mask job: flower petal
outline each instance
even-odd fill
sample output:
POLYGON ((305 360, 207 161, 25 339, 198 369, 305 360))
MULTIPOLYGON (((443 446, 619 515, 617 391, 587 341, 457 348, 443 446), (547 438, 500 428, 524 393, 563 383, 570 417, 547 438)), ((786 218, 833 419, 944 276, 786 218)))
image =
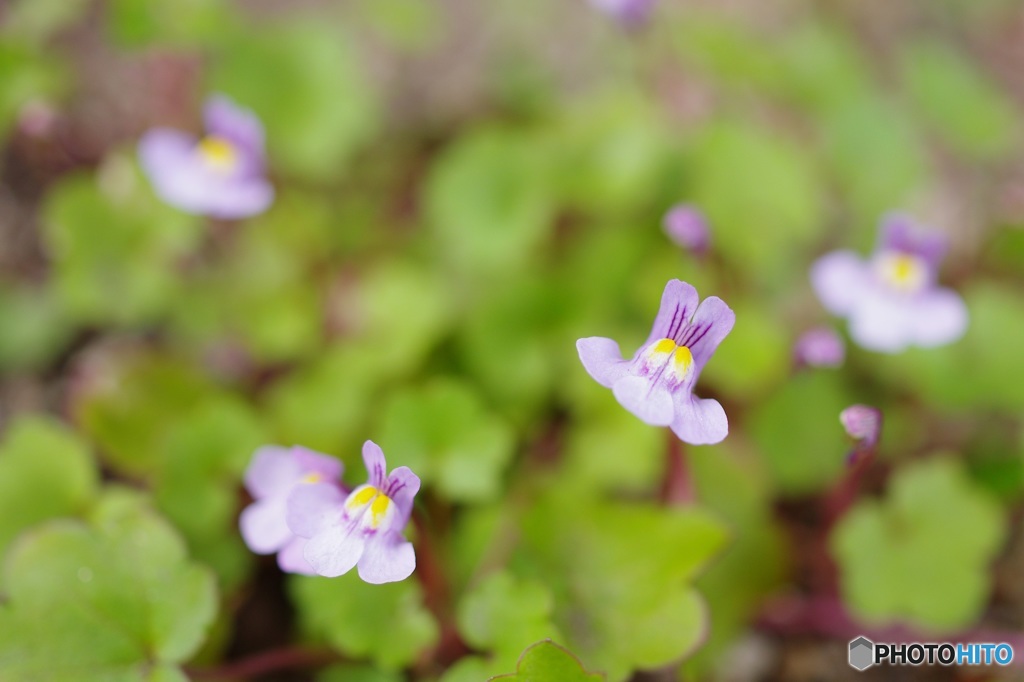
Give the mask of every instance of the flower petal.
POLYGON ((849 251, 837 251, 824 256, 813 264, 810 274, 812 286, 825 308, 834 314, 842 316, 848 315, 856 304, 858 295, 870 284, 870 274, 864 261, 854 253, 849 251))
POLYGON ((300 483, 296 485, 287 497, 285 520, 288 528, 296 535, 306 538, 310 538, 321 532, 334 519, 340 519, 344 510, 345 495, 336 485, 328 483, 304 484, 300 483))
POLYGON ((366 583, 377 584, 400 581, 410 576, 417 565, 413 545, 406 541, 398 534, 392 532, 372 539, 367 543, 366 548, 358 563, 358 574, 366 583))
POLYGON ((205 126, 208 133, 229 140, 242 147, 248 152, 262 155, 264 147, 264 130, 259 118, 249 109, 237 105, 228 97, 221 95, 215 95, 206 100, 203 113, 205 126))
POLYGON ((387 466, 385 456, 381 448, 371 440, 367 440, 364 444, 362 452, 364 463, 368 473, 368 478, 371 485, 379 490, 385 487, 387 480, 387 466))
POLYGON ((248 177, 225 181, 212 181, 210 186, 216 190, 209 192, 201 205, 201 212, 211 216, 226 219, 236 219, 248 217, 262 213, 273 203, 275 192, 273 186, 261 177, 248 177))
POLYGON ((284 497, 276 496, 249 505, 242 512, 240 518, 240 530, 244 541, 251 551, 258 554, 269 554, 277 551, 287 543, 293 535, 286 522, 286 509, 284 497))
POLYGON ((893 250, 915 255, 925 260, 934 276, 945 254, 948 244, 947 236, 937 231, 923 226, 908 214, 900 212, 892 212, 882 218, 879 234, 878 251, 893 250))
POLYGON ((664 290, 658 314, 654 323, 651 333, 641 349, 662 338, 677 339, 697 310, 699 299, 696 289, 691 285, 674 278, 668 282, 664 290))
POLYGON ((688 326, 680 337, 679 344, 689 348, 698 373, 711 357, 721 342, 732 330, 736 319, 735 314, 723 300, 712 295, 701 302, 688 326))
POLYGON ((577 340, 578 353, 585 370, 601 385, 610 389, 615 382, 626 374, 630 363, 622 359, 618 343, 610 339, 602 337, 589 337, 577 340))
POLYGON ((315 575, 315 572, 304 556, 304 552, 307 541, 305 538, 296 537, 281 549, 277 555, 277 562, 279 566, 284 572, 308 575, 315 575))
POLYGON ((400 513, 396 519, 395 528, 400 531, 405 525, 411 513, 414 498, 420 488, 421 482, 418 476, 407 467, 403 466, 394 469, 388 477, 383 491, 385 495, 392 499, 400 513))
POLYGON ((674 413, 673 400, 667 389, 646 378, 635 376, 626 376, 617 381, 612 388, 614 395, 621 405, 634 414, 646 423, 655 426, 667 426, 672 422, 674 413))
POLYGON ((354 567, 363 555, 366 542, 361 533, 355 531, 354 524, 339 524, 330 525, 308 541, 304 551, 304 556, 317 574, 327 577, 335 577, 346 573, 354 567))
POLYGON ((913 342, 914 332, 911 322, 915 316, 913 303, 914 299, 872 287, 863 292, 849 316, 850 326, 850 335, 853 341, 863 348, 880 352, 894 353, 902 351, 913 342))
POLYGON ((935 289, 921 295, 915 304, 911 320, 913 340, 918 345, 924 347, 933 347, 953 342, 962 337, 967 328, 969 317, 965 303, 956 292, 946 289, 935 289))
POLYGON ((335 457, 320 453, 301 446, 294 446, 291 450, 291 455, 298 464, 304 476, 310 473, 315 473, 329 481, 339 481, 344 469, 343 463, 335 457))
POLYGON ((695 445, 714 444, 722 441, 728 434, 728 420, 724 410, 720 403, 713 399, 700 399, 691 395, 677 394, 675 405, 675 418, 671 424, 671 429, 682 441, 695 445))
POLYGON ((249 492, 256 500, 277 495, 284 495, 304 474, 299 464, 292 455, 291 448, 269 445, 258 448, 255 452, 252 460, 244 475, 244 485, 249 492))

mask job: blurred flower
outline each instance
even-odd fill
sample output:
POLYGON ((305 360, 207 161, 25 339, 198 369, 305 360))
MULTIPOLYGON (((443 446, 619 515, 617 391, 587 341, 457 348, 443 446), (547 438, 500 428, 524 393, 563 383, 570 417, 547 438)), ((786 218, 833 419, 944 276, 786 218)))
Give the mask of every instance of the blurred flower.
POLYGON ((577 349, 586 371, 603 386, 611 388, 619 403, 646 423, 657 426, 669 426, 681 440, 693 444, 710 444, 720 442, 728 434, 728 421, 722 406, 714 399, 700 399, 693 396, 692 390, 703 368, 721 342, 733 328, 736 315, 720 298, 710 296, 701 303, 694 287, 678 280, 670 280, 665 288, 659 312, 648 339, 630 360, 623 360, 617 342, 607 338, 591 337, 578 340, 577 349))
POLYGON ((40 138, 49 136, 53 133, 58 121, 58 114, 52 105, 43 100, 33 99, 25 103, 18 112, 18 127, 21 132, 28 136, 40 138))
POLYGON ((381 448, 370 440, 363 446, 363 457, 369 476, 369 482, 356 488, 346 497, 337 487, 324 484, 305 486, 294 491, 288 502, 288 525, 297 534, 308 539, 304 555, 317 574, 329 577, 342 575, 358 565, 359 576, 366 582, 377 584, 403 580, 413 573, 416 563, 413 546, 401 536, 411 514, 414 498, 420 487, 420 479, 407 467, 399 467, 386 476, 386 460, 381 448))
POLYGON ((319 483, 341 491, 339 481, 343 471, 343 464, 337 459, 300 447, 263 446, 256 451, 244 477, 245 486, 255 501, 243 510, 240 519, 241 534, 248 548, 258 554, 278 553, 278 562, 283 571, 312 574, 312 569, 302 556, 305 539, 296 536, 288 527, 286 521, 288 496, 297 488, 319 483))
POLYGON ((860 404, 855 404, 844 409, 840 415, 840 420, 847 434, 856 441, 858 450, 872 449, 878 444, 882 423, 882 413, 877 408, 860 404))
POLYGON ((610 16, 627 28, 636 28, 646 24, 650 17, 654 8, 655 0, 590 0, 592 6, 610 16))
POLYGON ((710 239, 706 221, 702 213, 692 206, 681 204, 670 209, 663 219, 663 228, 671 240, 678 245, 698 255, 704 254, 708 250, 710 239))
POLYGON ((937 286, 938 267, 947 246, 942 235, 922 229, 904 214, 891 214, 883 220, 879 243, 871 259, 866 262, 851 251, 838 251, 825 255, 811 267, 811 280, 817 294, 828 311, 849 319, 851 337, 864 348, 885 352, 898 352, 911 345, 931 347, 953 342, 962 336, 967 327, 968 317, 964 302, 957 293, 937 286))
POLYGON ((274 189, 265 178, 264 161, 264 134, 262 124, 251 111, 234 105, 227 97, 215 96, 208 100, 204 108, 205 136, 199 140, 187 133, 165 128, 155 128, 145 133, 139 142, 138 151, 142 167, 161 199, 186 212, 230 219, 251 216, 265 211, 273 201, 274 189))
POLYGON ((817 327, 804 332, 798 339, 794 346, 794 360, 797 366, 828 367, 840 367, 845 359, 845 346, 841 337, 833 330, 827 327, 817 327))

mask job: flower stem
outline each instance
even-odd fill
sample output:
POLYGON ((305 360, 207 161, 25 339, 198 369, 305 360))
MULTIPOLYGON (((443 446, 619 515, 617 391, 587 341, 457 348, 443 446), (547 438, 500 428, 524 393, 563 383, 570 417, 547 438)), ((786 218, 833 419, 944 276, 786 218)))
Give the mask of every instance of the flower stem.
POLYGON ((315 668, 344 660, 340 655, 330 650, 293 646, 287 646, 258 653, 238 660, 211 667, 187 667, 186 672, 190 678, 198 680, 247 680, 257 678, 277 671, 298 668, 315 668))
POLYGON ((696 500, 696 493, 691 473, 689 467, 689 461, 683 444, 671 430, 667 430, 667 438, 665 454, 665 469, 660 492, 660 501, 667 506, 682 506, 693 504, 696 500))

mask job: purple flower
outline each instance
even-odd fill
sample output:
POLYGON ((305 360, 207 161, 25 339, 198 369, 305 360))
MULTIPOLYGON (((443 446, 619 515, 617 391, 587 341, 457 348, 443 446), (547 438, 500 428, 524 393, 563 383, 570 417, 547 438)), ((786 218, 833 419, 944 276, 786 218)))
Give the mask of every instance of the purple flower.
POLYGON ((274 200, 274 189, 265 178, 264 161, 264 134, 262 124, 251 111, 234 105, 227 97, 213 96, 204 106, 205 137, 198 140, 190 134, 167 128, 154 128, 145 133, 139 142, 138 151, 142 167, 162 200, 186 212, 230 219, 246 217, 264 212, 274 200))
POLYGON ((841 337, 833 330, 827 327, 818 327, 809 330, 801 335, 794 346, 793 352, 795 361, 798 366, 827 367, 840 367, 845 359, 845 346, 841 337))
POLYGON ((848 435, 858 442, 851 456, 851 460, 859 452, 873 449, 878 443, 880 436, 882 424, 882 412, 876 408, 860 404, 855 404, 843 410, 840 414, 840 421, 848 435))
POLYGON ((295 536, 286 523, 287 501, 294 490, 309 485, 320 484, 340 490, 339 482, 344 466, 338 459, 300 447, 263 446, 256 451, 244 477, 245 486, 255 501, 243 510, 240 519, 240 530, 246 545, 254 552, 260 554, 278 553, 278 564, 284 571, 313 574, 312 569, 302 556, 305 539, 295 536))
POLYGON ((699 255, 703 254, 707 251, 710 241, 709 232, 706 221, 702 213, 692 206, 681 204, 672 208, 665 216, 663 220, 663 228, 671 240, 678 245, 699 255))
POLYGON ((386 476, 386 460, 381 448, 369 440, 363 446, 363 456, 370 480, 346 496, 334 486, 319 484, 297 488, 288 500, 288 526, 298 535, 308 539, 304 552, 305 558, 318 575, 330 577, 340 576, 358 565, 358 574, 365 582, 377 584, 403 580, 413 573, 416 563, 413 547, 401 534, 411 514, 414 498, 420 487, 420 479, 407 467, 399 467, 386 476))
POLYGON ((703 368, 721 342, 733 328, 736 315, 720 298, 710 296, 701 303, 694 287, 678 280, 670 280, 665 288, 659 312, 648 339, 630 360, 623 360, 617 342, 607 338, 593 337, 578 340, 577 349, 586 371, 603 386, 611 388, 616 399, 626 408, 646 423, 657 426, 669 426, 681 440, 693 444, 712 444, 722 441, 728 433, 728 421, 722 406, 714 399, 699 399, 691 393, 703 368))
POLYGON ((866 262, 849 250, 826 254, 811 267, 811 282, 826 309, 849 320, 851 337, 864 348, 884 352, 898 352, 911 345, 933 347, 953 342, 962 336, 967 327, 968 315, 963 301, 956 292, 937 286, 938 267, 947 245, 941 235, 921 228, 905 215, 892 213, 883 220, 879 243, 870 260, 866 262))
POLYGON ((647 23, 654 9, 655 0, 590 0, 592 6, 616 20, 625 27, 630 29, 637 28, 647 23))

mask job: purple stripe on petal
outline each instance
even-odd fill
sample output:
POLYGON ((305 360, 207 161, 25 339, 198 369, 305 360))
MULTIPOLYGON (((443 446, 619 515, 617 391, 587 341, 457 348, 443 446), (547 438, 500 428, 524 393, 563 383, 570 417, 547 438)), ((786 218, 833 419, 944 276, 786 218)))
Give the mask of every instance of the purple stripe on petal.
POLYGON ((364 461, 368 474, 369 484, 382 491, 387 481, 387 468, 385 456, 381 448, 374 441, 367 440, 364 444, 362 452, 364 461))
POLYGON ((643 344, 644 348, 657 340, 664 338, 674 339, 678 333, 690 320, 698 306, 699 298, 697 291, 693 286, 674 278, 666 284, 661 301, 659 311, 647 341, 643 344))
POLYGON ((387 480, 384 493, 393 500, 400 513, 394 528, 400 529, 404 527, 411 513, 414 499, 420 488, 421 482, 418 476, 407 467, 403 466, 393 470, 387 480))
POLYGON ((734 311, 720 298, 712 296, 705 299, 696 310, 693 317, 690 329, 683 337, 681 344, 689 348, 693 357, 696 372, 700 372, 711 357, 719 345, 734 327, 736 317, 734 311))

